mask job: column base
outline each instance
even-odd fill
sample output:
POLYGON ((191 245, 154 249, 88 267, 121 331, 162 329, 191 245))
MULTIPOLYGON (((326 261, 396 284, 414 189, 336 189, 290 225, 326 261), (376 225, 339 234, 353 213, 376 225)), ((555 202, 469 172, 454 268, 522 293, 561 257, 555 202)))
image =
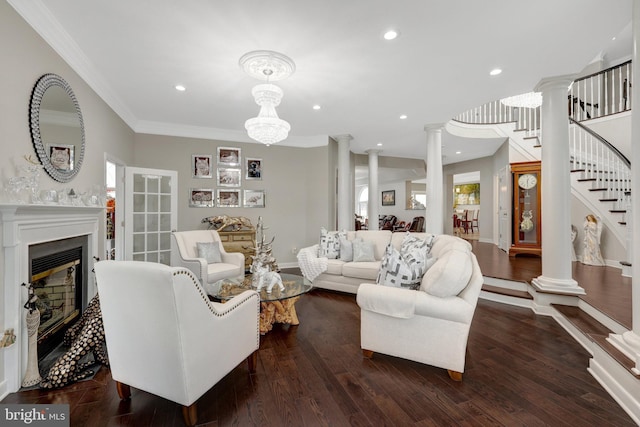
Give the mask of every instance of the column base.
POLYGON ((622 334, 610 334, 607 340, 627 357, 633 361, 636 365, 631 370, 636 375, 640 375, 640 337, 632 331, 628 331, 622 334))
POLYGON ((572 295, 585 295, 586 293, 584 289, 578 285, 577 281, 570 279, 559 279, 542 276, 533 279, 531 283, 536 290, 541 292, 565 294, 572 295))

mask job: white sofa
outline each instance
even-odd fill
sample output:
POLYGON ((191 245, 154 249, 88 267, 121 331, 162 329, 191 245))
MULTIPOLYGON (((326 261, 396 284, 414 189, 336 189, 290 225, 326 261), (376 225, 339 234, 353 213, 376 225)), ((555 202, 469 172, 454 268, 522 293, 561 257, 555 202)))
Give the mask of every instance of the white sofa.
MULTIPOLYGON (((318 244, 300 250, 298 257, 299 265, 303 274, 312 282, 314 287, 351 293, 356 294, 359 286, 363 283, 375 283, 387 245, 391 243, 398 251, 407 232, 392 232, 388 230, 360 230, 347 232, 347 239, 352 241, 356 238, 372 242, 374 246, 375 262, 346 262, 339 259, 318 259, 318 244)), ((471 249, 469 243, 457 237, 448 235, 438 235, 435 240, 431 253, 437 258, 442 248, 446 248, 450 243, 457 242, 471 249)), ((411 236, 423 239, 430 235, 429 233, 411 233, 411 236)))

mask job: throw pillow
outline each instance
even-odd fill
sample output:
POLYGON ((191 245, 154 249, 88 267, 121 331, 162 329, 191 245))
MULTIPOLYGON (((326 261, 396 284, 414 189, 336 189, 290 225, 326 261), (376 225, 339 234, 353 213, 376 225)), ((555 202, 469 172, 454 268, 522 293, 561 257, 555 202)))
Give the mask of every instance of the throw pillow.
POLYGON ((372 242, 361 240, 363 239, 357 239, 353 241, 353 262, 371 262, 375 261, 374 246, 372 242))
POLYGON ((400 251, 403 255, 409 252, 417 250, 421 252, 425 250, 428 255, 431 251, 435 240, 435 235, 429 234, 425 239, 421 239, 407 232, 402 242, 400 251))
POLYGON ((353 242, 348 240, 346 237, 340 237, 340 254, 339 259, 345 262, 349 262, 353 261, 353 242))
POLYGON ((440 257, 439 262, 425 274, 421 289, 430 294, 439 297, 448 297, 458 295, 467 285, 472 275, 473 266, 469 252, 465 250, 454 249, 450 249, 440 257))
POLYGON ((346 231, 337 231, 329 232, 322 226, 320 236, 320 240, 318 252, 318 257, 325 257, 329 259, 335 259, 339 258, 340 252, 340 237, 346 237, 346 231))
POLYGON ((220 250, 218 242, 197 242, 198 257, 206 259, 207 263, 209 264, 222 262, 220 250))
POLYGON ((382 261, 377 280, 378 284, 387 286, 407 288, 415 290, 419 288, 423 276, 428 269, 435 263, 436 259, 426 252, 426 247, 408 252, 403 254, 390 244, 386 248, 385 255, 382 261))

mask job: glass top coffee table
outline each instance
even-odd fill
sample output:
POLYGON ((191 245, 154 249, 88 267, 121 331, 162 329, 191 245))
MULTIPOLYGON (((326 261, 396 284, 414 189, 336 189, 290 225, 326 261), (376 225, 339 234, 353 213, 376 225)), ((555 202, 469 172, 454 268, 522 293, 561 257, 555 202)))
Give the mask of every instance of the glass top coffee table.
MULTIPOLYGON (((299 322, 295 308, 295 302, 304 294, 310 291, 313 287, 310 281, 301 276, 291 274, 281 273, 280 275, 285 288, 282 292, 276 285, 269 294, 265 287, 259 291, 261 303, 260 324, 260 333, 264 334, 272 329, 274 323, 281 323, 298 326, 299 322)), ((246 290, 256 290, 251 286, 252 280, 252 275, 246 275, 243 280, 237 279, 224 279, 209 285, 205 286, 207 292, 210 296, 223 302, 230 299, 246 290)))

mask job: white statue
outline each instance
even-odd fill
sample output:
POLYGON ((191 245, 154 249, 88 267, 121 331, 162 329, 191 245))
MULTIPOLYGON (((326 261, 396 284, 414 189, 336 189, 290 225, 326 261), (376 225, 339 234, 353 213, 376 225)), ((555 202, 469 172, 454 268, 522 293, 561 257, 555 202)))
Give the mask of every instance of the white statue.
POLYGON ((254 285, 259 292, 265 286, 268 294, 272 292, 273 287, 277 284, 280 291, 283 291, 285 288, 282 281, 281 277, 278 272, 273 271, 269 271, 266 266, 258 266, 253 274, 254 278, 254 285))
POLYGON ((584 246, 583 250, 582 263, 590 265, 601 266, 605 265, 600 249, 600 241, 602 230, 602 222, 600 218, 591 214, 586 216, 584 224, 584 246))
POLYGON ((577 261, 577 259, 574 244, 575 241, 577 236, 577 229, 572 223, 571 228, 571 253, 572 261, 577 261))

